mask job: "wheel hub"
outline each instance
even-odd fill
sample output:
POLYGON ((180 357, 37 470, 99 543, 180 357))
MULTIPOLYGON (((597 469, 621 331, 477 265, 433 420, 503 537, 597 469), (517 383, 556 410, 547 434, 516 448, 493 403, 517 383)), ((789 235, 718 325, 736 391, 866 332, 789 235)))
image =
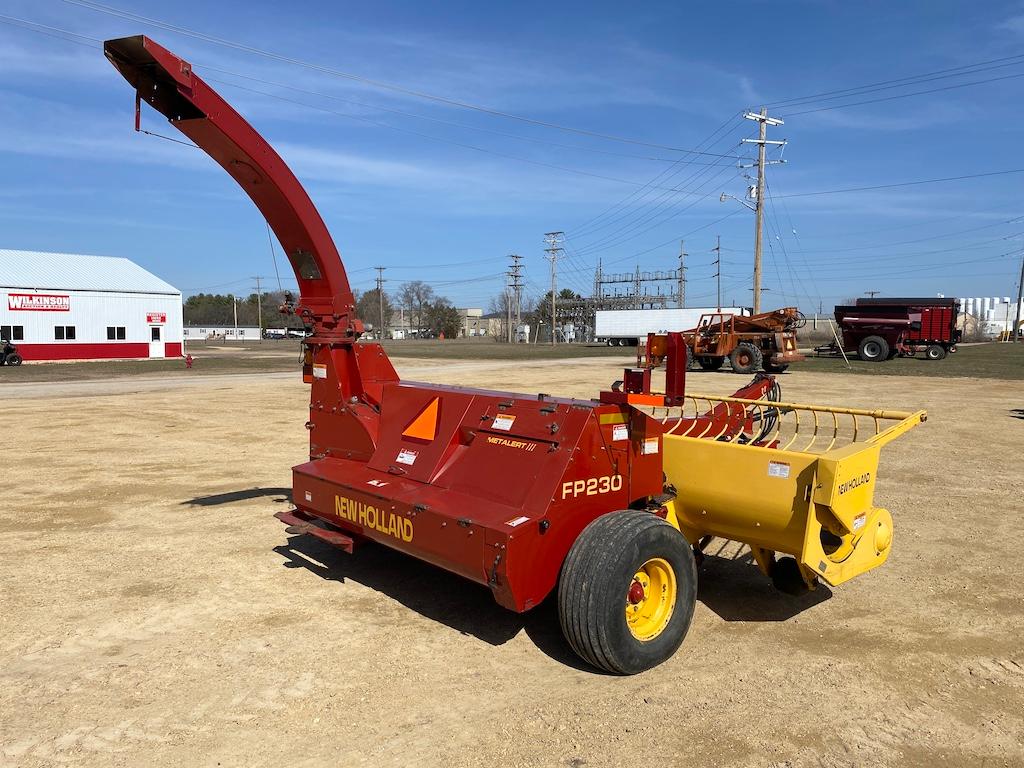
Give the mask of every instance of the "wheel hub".
POLYGON ((677 585, 675 573, 671 565, 663 558, 652 558, 644 563, 634 575, 626 592, 625 617, 630 632, 641 641, 654 640, 668 625, 674 609, 677 593, 677 585))
POLYGON ((627 598, 629 603, 634 606, 640 604, 644 599, 646 595, 643 584, 634 578, 629 589, 627 598))

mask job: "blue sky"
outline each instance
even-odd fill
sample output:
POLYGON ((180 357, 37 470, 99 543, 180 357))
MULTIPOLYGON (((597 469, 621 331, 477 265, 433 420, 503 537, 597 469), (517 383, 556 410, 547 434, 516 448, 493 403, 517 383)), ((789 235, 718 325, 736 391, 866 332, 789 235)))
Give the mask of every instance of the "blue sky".
MULTIPOLYGON (((746 108, 1024 54, 1024 3, 825 2, 647 3, 459 3, 237 2, 119 3, 116 8, 329 68, 547 123, 630 139, 615 141, 465 109, 330 75, 58 0, 3 0, 0 14, 100 39, 145 33, 185 58, 272 142, 304 182, 338 243, 355 287, 372 288, 375 264, 386 265, 389 290, 406 280, 425 279, 460 306, 484 306, 502 290, 510 252, 525 256, 527 293, 540 296, 549 280, 542 239, 545 231, 565 230, 568 250, 560 264, 559 286, 589 292, 599 257, 607 271, 674 269, 682 236, 689 254, 688 306, 714 304, 714 237, 721 234, 724 300, 749 304, 753 214, 721 193, 743 197, 748 181, 735 163, 753 149, 739 142, 756 128, 739 115, 746 108)), ((1019 141, 1024 105, 1024 58, 960 75, 834 99, 770 107, 787 120, 769 136, 788 139, 783 165, 770 168, 764 304, 816 308, 875 289, 891 294, 1010 295, 1015 289, 1024 224, 1018 193, 1024 173, 836 194, 811 193, 1024 168, 1019 141), (905 94, 994 78, 1000 80, 903 98, 905 94), (809 110, 892 96, 901 98, 821 111, 809 110)), ((277 285, 262 217, 225 174, 196 149, 133 133, 131 91, 93 43, 73 43, 0 22, 0 247, 128 256, 184 290, 249 293, 256 273, 277 285)), ((177 136, 158 114, 148 111, 142 127, 177 136)))

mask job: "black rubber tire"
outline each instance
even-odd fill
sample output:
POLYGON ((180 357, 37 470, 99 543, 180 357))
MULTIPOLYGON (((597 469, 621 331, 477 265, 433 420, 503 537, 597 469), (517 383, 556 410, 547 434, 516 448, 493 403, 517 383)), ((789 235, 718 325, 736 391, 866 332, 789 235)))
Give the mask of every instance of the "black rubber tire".
POLYGON ((9 366, 20 366, 23 361, 22 357, 16 353, 10 353, 5 360, 5 364, 9 366))
POLYGON ((743 374, 750 374, 755 372, 762 368, 763 362, 763 356, 761 350, 751 344, 741 343, 733 350, 729 357, 733 372, 743 374))
POLYGON ((628 345, 628 341, 624 338, 620 338, 618 339, 617 340, 617 345, 621 347, 624 347, 628 345))
POLYGON ((793 596, 799 596, 809 591, 809 587, 803 578, 797 561, 792 557, 781 557, 773 564, 771 576, 774 587, 783 593, 793 596))
POLYGON ((558 610, 563 634, 574 651, 590 665, 614 674, 627 675, 645 671, 669 659, 680 646, 689 628, 694 610, 697 586, 697 572, 691 546, 679 531, 651 512, 628 510, 605 514, 591 522, 575 541, 563 565, 558 592, 558 610), (625 613, 626 597, 635 574, 642 565, 655 556, 664 559, 674 572, 677 587, 675 604, 666 626, 657 636, 645 641, 634 636, 627 623, 625 613))
POLYGON ((942 360, 947 356, 947 352, 945 348, 938 344, 928 345, 925 351, 925 358, 929 360, 942 360))
POLYGON ((606 342, 606 346, 610 347, 615 346, 615 340, 611 338, 607 338, 605 344, 606 342))
POLYGON ((705 371, 717 371, 723 366, 725 359, 724 357, 711 356, 702 356, 697 358, 697 361, 701 369, 705 371))
POLYGON ((777 373, 783 373, 789 368, 789 364, 775 364, 768 362, 764 362, 764 368, 765 372, 776 374, 777 373))
POLYGON ((858 355, 861 360, 872 362, 879 362, 887 360, 889 356, 890 347, 887 341, 883 338, 879 336, 868 336, 861 341, 858 347, 858 355))

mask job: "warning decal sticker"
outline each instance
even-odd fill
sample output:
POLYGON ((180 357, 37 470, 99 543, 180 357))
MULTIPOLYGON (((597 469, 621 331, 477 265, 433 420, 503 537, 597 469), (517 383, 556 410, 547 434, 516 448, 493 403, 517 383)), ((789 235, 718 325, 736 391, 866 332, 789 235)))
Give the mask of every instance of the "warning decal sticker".
POLYGON ((396 457, 396 462, 401 464, 410 465, 410 466, 414 464, 418 456, 418 452, 413 450, 406 449, 402 449, 396 457))
POLYGON ((646 438, 643 443, 642 452, 644 455, 651 454, 657 454, 659 451, 659 438, 655 437, 650 438, 646 438))
POLYGON ((508 431, 512 428, 516 417, 514 415, 500 414, 495 417, 491 425, 493 429, 508 431))
POLYGON ((616 441, 629 440, 629 427, 625 424, 614 424, 612 431, 612 440, 616 441))
POLYGON ((327 379, 327 368, 326 364, 318 363, 314 363, 312 367, 313 369, 313 377, 319 379, 327 379))
POLYGON ((770 461, 768 465, 768 476, 785 479, 790 476, 790 464, 784 462, 770 461))

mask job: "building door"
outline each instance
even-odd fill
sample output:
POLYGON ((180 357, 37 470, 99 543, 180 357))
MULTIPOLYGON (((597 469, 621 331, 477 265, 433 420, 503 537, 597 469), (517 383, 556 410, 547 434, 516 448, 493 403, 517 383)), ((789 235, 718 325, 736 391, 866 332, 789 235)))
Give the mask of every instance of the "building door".
POLYGON ((158 326, 151 326, 151 338, 149 350, 149 358, 161 358, 165 357, 165 350, 162 338, 162 329, 158 326))

